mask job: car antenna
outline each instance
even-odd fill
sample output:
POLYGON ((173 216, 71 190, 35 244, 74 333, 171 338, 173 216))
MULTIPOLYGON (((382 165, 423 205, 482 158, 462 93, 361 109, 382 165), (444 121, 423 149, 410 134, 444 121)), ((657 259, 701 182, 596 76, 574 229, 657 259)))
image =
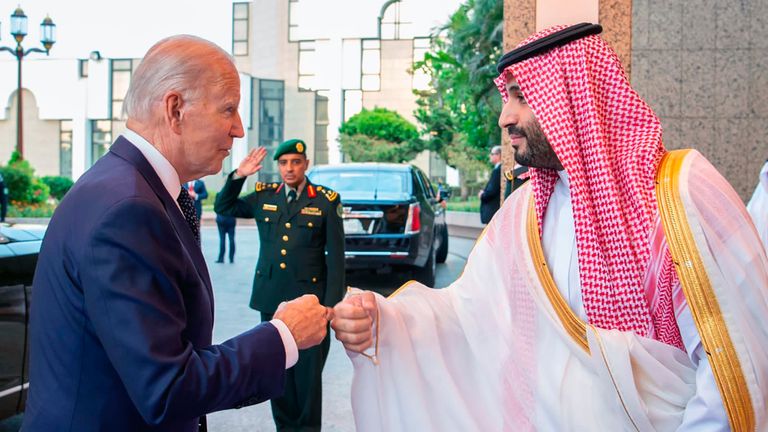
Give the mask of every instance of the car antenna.
POLYGON ((377 200, 378 188, 378 183, 380 179, 379 172, 379 164, 377 164, 376 167, 375 175, 376 181, 374 191, 374 200, 377 200))

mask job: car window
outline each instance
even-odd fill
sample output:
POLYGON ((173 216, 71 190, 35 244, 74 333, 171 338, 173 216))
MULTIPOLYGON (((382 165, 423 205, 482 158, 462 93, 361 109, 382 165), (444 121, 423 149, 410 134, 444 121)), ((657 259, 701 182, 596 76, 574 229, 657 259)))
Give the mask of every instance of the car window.
POLYGON ((429 185, 428 181, 422 171, 416 168, 413 170, 415 178, 418 178, 418 181, 423 194, 428 198, 433 197, 433 194, 430 186, 429 185))
POLYGON ((324 185, 340 193, 343 197, 346 192, 363 192, 394 193, 399 194, 411 192, 406 173, 399 171, 345 170, 336 171, 330 170, 314 171, 310 174, 310 178, 313 183, 324 185))
POLYGON ((436 193, 435 189, 428 176, 422 172, 420 174, 424 180, 428 193, 430 197, 436 197, 436 193))
POLYGON ((423 195, 425 194, 423 186, 419 178, 418 173, 417 171, 413 170, 412 173, 412 181, 413 185, 414 195, 423 195))

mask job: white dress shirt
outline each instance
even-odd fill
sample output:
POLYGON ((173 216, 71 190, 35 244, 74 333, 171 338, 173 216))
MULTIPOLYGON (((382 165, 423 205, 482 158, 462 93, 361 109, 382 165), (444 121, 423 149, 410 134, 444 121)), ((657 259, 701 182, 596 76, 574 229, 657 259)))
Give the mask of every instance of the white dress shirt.
MULTIPOLYGON (((127 128, 123 136, 138 149, 147 160, 154 170, 160 179, 164 187, 181 212, 177 199, 181 191, 182 186, 177 172, 168 160, 151 144, 144 138, 137 133, 127 128)), ((286 355, 286 369, 292 367, 298 360, 298 349, 295 341, 290 331, 284 322, 278 319, 272 319, 270 322, 278 331, 283 342, 286 355)))
MULTIPOLYGON (((567 172, 558 171, 559 177, 549 201, 543 223, 542 244, 544 255, 558 289, 566 301, 579 318, 588 322, 582 300, 574 221, 567 172)), ((709 363, 706 358, 699 334, 694 323, 690 310, 686 307, 677 320, 681 335, 689 357, 696 368, 696 393, 687 404, 683 421, 677 432, 730 431, 726 413, 709 363)))
POLYGON ((284 190, 287 199, 291 190, 295 190, 296 192, 296 197, 293 199, 296 200, 300 197, 300 195, 304 188, 307 182, 306 177, 305 177, 301 184, 296 188, 295 189, 291 187, 286 184, 285 191, 284 190))

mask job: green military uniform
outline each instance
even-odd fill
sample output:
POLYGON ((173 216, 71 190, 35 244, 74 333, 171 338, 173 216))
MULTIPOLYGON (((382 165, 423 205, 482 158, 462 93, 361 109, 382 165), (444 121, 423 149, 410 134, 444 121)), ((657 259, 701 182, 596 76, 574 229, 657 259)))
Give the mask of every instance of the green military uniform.
MULTIPOLYGON (((262 321, 270 321, 280 302, 294 299, 305 294, 315 294, 324 306, 333 306, 343 298, 345 285, 343 224, 341 219, 342 209, 338 193, 320 185, 314 185, 307 179, 301 194, 288 204, 285 183, 257 183, 255 192, 238 199, 246 178, 234 179, 232 172, 216 198, 215 213, 243 218, 255 218, 259 230, 260 250, 249 307, 262 312, 262 321)), ((319 430, 321 418, 321 374, 330 344, 330 333, 320 345, 300 352, 298 364, 287 371, 286 391, 283 397, 272 400, 273 415, 279 430, 319 430)), ((275 159, 286 153, 304 153, 305 146, 298 140, 289 140, 277 148, 275 159)))
POLYGON ((516 168, 511 168, 504 172, 505 182, 506 183, 505 188, 504 198, 506 199, 507 197, 521 186, 528 180, 528 176, 523 174, 525 174, 528 172, 528 167, 521 166, 516 168))

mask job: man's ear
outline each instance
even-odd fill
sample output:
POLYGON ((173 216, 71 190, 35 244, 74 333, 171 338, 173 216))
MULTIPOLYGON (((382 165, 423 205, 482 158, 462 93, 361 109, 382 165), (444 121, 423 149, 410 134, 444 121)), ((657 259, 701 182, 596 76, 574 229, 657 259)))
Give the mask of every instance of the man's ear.
POLYGON ((166 124, 174 133, 179 134, 181 133, 181 123, 183 119, 183 115, 185 106, 181 94, 175 91, 170 91, 165 94, 163 98, 164 118, 166 124))

